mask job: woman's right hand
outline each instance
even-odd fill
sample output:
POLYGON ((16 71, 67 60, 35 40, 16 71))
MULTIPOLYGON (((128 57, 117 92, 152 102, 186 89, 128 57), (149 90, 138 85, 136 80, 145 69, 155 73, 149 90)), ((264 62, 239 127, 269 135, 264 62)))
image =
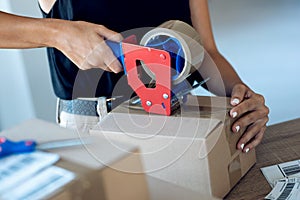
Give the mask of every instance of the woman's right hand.
POLYGON ((117 73, 123 70, 121 65, 114 55, 112 51, 106 44, 103 39, 108 39, 114 41, 119 42, 123 39, 121 34, 115 32, 109 29, 102 25, 99 25, 82 21, 68 21, 58 20, 56 36, 57 36, 54 46, 56 48, 59 50, 73 62, 79 68, 83 70, 94 68, 100 68, 104 70, 112 72, 117 73))

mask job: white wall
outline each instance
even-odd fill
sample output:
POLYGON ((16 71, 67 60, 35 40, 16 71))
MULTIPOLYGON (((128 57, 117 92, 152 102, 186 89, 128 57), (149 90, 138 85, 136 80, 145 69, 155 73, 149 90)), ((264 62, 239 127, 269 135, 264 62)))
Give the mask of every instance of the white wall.
MULTIPOLYGON (((43 119, 55 122, 55 106, 56 100, 53 94, 50 78, 49 69, 46 57, 45 49, 17 50, 2 50, 0 52, 0 90, 1 94, 0 103, 0 130, 3 129, 8 128, 26 119, 37 117, 43 119)), ((40 17, 41 15, 37 5, 37 0, 31 0, 21 1, 17 0, 0 0, 0 10, 3 11, 19 14, 27 16, 40 17)))
POLYGON ((244 81, 256 91, 264 95, 266 99, 267 104, 270 108, 270 124, 276 123, 300 117, 300 89, 300 77, 300 0, 250 0, 210 0, 210 5, 211 15, 215 37, 218 46, 223 55, 231 62, 244 81))
MULTIPOLYGON (((295 118, 300 116, 299 93, 300 80, 299 76, 300 68, 300 1, 296 0, 209 0, 213 27, 217 44, 224 56, 230 61, 246 83, 258 92, 263 94, 266 98, 267 104, 271 109, 269 125, 275 123, 295 118)), ((28 118, 37 117, 50 121, 54 121, 55 111, 55 98, 51 87, 49 71, 44 48, 34 50, 0 50, 0 90, 1 94, 0 103, 0 129, 7 128, 28 118)), ((32 16, 41 16, 35 0, 0 0, 0 9, 15 13, 32 16)))

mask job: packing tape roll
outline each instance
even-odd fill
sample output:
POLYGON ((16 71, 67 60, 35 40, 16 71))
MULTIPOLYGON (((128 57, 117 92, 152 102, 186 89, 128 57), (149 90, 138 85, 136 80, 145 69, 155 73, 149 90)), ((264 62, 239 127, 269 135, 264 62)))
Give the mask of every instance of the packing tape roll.
MULTIPOLYGON (((184 65, 182 70, 177 76, 173 78, 172 83, 175 85, 180 83, 186 79, 189 75, 198 69, 201 65, 204 58, 204 49, 201 41, 200 36, 193 27, 186 23, 178 20, 172 20, 166 22, 146 33, 142 38, 140 43, 142 46, 146 46, 152 40, 159 36, 174 38, 179 42, 183 51, 184 65)), ((147 66, 142 63, 142 65, 146 73, 155 81, 155 76, 147 66)))

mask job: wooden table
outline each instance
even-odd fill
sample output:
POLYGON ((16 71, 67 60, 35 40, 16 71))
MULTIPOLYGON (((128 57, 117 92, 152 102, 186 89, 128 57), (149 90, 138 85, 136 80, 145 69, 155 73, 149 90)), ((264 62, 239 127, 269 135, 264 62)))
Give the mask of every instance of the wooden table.
POLYGON ((254 166, 246 175, 233 189, 226 197, 225 199, 235 200, 244 200, 263 199, 271 190, 271 188, 263 175, 260 170, 261 167, 263 167, 280 163, 300 159, 300 118, 297 119, 278 124, 273 125, 268 127, 265 134, 264 138, 260 145, 256 148, 257 158, 257 162, 254 166))

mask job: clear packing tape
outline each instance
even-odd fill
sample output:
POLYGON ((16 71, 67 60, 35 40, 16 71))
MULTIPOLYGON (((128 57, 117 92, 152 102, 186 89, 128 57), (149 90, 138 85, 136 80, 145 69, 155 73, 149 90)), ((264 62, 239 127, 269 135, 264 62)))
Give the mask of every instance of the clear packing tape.
MULTIPOLYGON (((182 65, 181 67, 176 66, 176 72, 172 77, 172 84, 176 85, 182 82, 192 73, 199 69, 203 61, 204 57, 204 49, 201 41, 200 36, 193 27, 188 24, 178 20, 172 20, 166 22, 146 33, 142 38, 140 42, 142 46, 146 46, 153 47, 153 40, 163 40, 164 43, 168 42, 171 38, 173 44, 169 44, 168 49, 164 49, 162 46, 162 50, 166 50, 172 55, 177 57, 175 59, 176 65, 182 65)), ((155 76, 147 66, 142 63, 142 65, 146 73, 155 81, 155 76)))

